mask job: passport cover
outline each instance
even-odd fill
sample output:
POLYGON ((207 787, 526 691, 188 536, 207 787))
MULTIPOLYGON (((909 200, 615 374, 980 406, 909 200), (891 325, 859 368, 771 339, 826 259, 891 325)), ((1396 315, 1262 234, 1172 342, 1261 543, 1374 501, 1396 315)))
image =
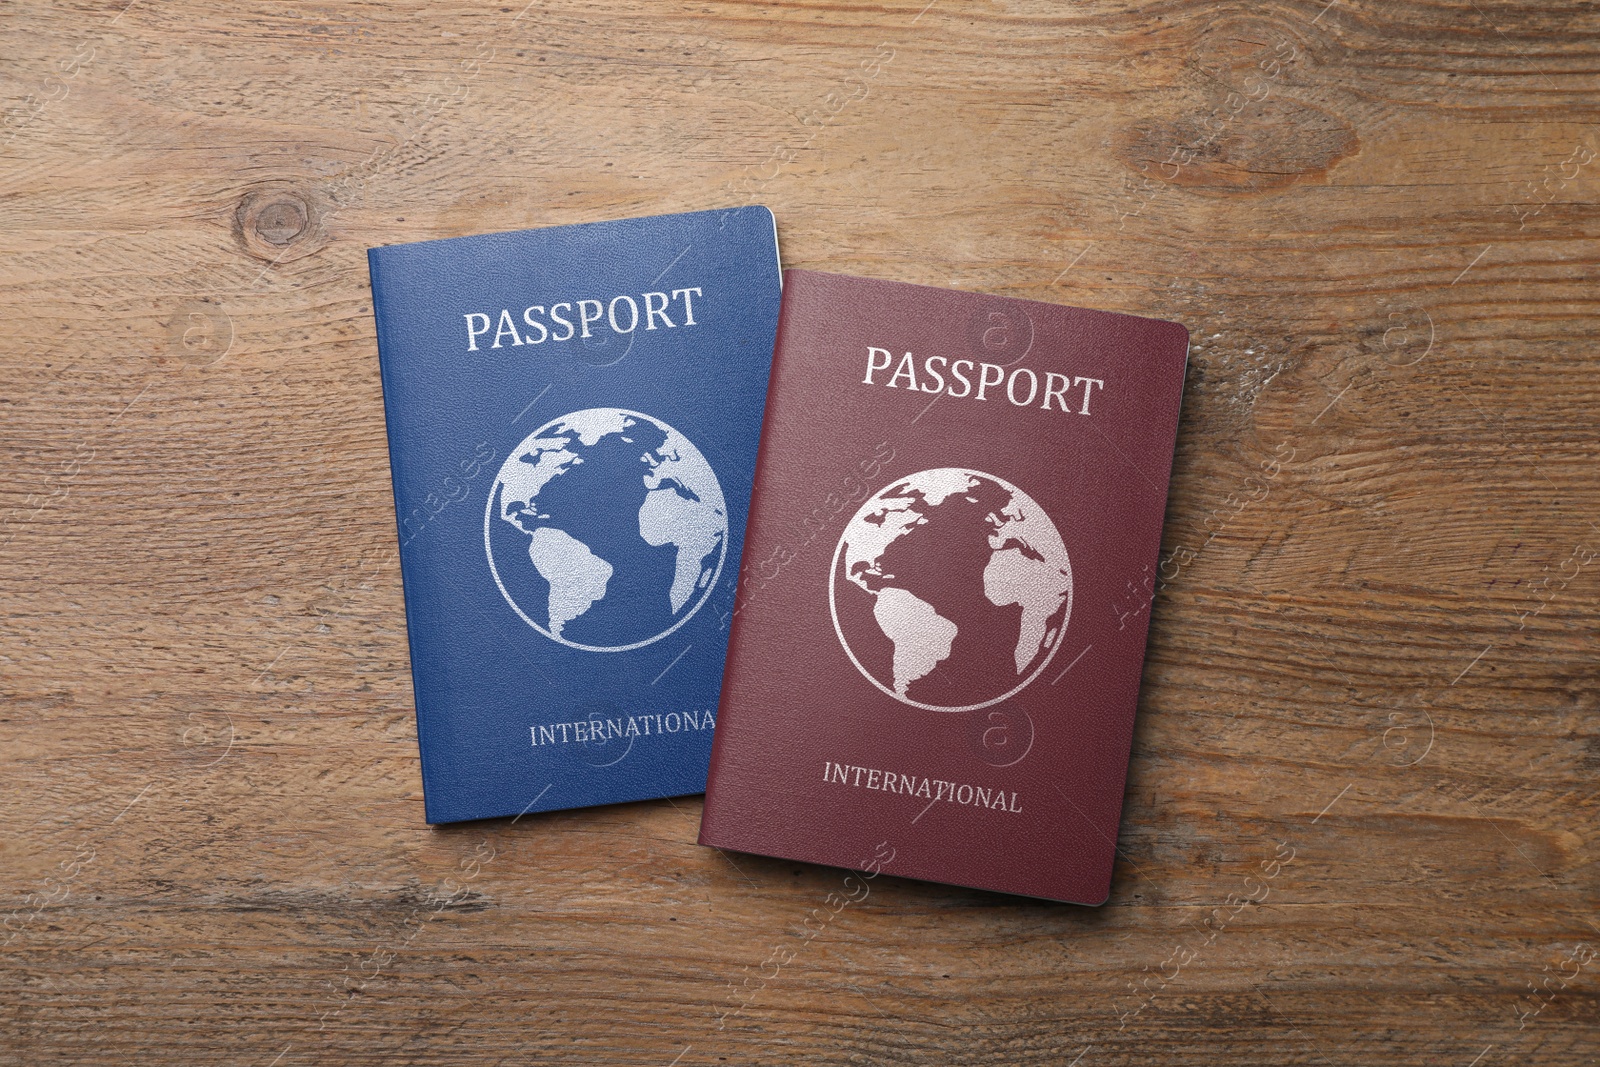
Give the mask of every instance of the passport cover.
POLYGON ((782 289, 774 221, 765 207, 747 207, 387 246, 369 252, 409 638, 427 821, 435 823, 703 792, 782 289))
POLYGON ((1108 895, 1187 356, 1187 330, 1173 323, 1007 298, 790 270, 785 296, 700 841, 712 846, 1075 903, 1102 904, 1108 895))

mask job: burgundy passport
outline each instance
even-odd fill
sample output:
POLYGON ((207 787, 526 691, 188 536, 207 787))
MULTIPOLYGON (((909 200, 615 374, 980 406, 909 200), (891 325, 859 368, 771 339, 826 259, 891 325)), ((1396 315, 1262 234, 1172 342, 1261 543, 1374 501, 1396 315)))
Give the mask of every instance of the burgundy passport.
POLYGON ((1099 905, 1108 897, 1187 355, 1187 330, 1173 323, 1022 300, 802 271, 788 271, 719 714, 699 842, 712 846, 1062 901, 1099 905))

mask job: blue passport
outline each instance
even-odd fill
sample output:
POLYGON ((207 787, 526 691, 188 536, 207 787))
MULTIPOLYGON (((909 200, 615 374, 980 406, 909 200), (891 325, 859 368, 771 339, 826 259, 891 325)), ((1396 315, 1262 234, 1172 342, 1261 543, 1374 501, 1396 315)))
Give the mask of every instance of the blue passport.
POLYGON ((704 792, 780 304, 781 280, 773 215, 761 206, 386 246, 368 251, 396 509, 427 822, 438 823, 704 792))

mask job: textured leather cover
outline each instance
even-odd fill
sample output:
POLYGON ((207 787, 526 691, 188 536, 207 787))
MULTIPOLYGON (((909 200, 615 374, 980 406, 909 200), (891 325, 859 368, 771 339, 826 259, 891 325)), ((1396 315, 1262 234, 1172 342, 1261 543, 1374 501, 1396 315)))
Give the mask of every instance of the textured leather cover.
POLYGON ((1187 356, 1187 330, 1170 322, 904 284, 789 271, 742 576, 700 839, 706 845, 847 867, 870 866, 892 874, 1077 903, 1102 904, 1109 886, 1187 356))
POLYGON ((433 823, 703 792, 781 294, 774 220, 767 208, 750 207, 382 247, 369 252, 397 517, 427 819, 433 823))

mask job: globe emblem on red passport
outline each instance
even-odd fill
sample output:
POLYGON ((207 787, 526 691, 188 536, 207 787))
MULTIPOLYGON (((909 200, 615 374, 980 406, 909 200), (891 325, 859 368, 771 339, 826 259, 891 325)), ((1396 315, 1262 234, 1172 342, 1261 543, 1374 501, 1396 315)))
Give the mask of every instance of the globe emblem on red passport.
POLYGON ((1073 581, 1067 548, 1053 520, 1031 496, 1000 477, 970 469, 949 467, 925 470, 893 482, 867 499, 847 524, 837 546, 831 571, 830 604, 836 632, 851 661, 876 688, 909 705, 934 711, 967 712, 993 705, 1019 692, 1041 674, 1062 643, 1071 610, 1073 581))

